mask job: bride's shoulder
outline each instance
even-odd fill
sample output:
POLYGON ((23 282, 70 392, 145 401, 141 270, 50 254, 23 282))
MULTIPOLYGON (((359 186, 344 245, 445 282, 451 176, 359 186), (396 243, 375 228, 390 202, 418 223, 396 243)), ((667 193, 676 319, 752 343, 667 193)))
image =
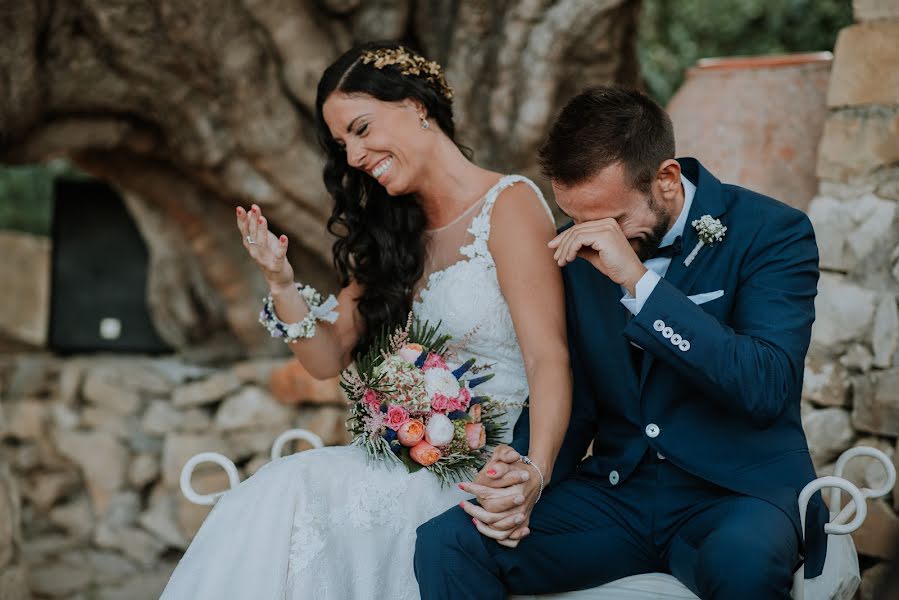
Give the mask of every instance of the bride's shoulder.
POLYGON ((502 178, 497 186, 493 200, 491 220, 494 228, 530 229, 535 228, 541 230, 546 228, 547 224, 554 226, 554 216, 540 189, 532 180, 520 175, 507 175, 502 178))

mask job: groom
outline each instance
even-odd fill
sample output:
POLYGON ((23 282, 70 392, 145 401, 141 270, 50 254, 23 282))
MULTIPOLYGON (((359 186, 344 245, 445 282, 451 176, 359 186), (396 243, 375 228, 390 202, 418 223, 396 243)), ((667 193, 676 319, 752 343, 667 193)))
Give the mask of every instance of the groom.
POLYGON ((419 527, 414 566, 423 599, 503 598, 508 594, 537 594, 589 588, 623 577, 648 572, 670 572, 702 599, 789 599, 792 573, 804 560, 806 577, 818 576, 824 563, 826 512, 818 494, 810 505, 803 544, 797 502, 799 490, 815 477, 799 415, 803 365, 810 338, 818 276, 818 255, 812 227, 803 213, 757 193, 722 183, 693 158, 675 159, 672 123, 661 107, 638 92, 611 86, 591 88, 567 103, 540 152, 541 167, 552 182, 558 205, 574 221, 549 244, 564 274, 574 395, 570 424, 546 491, 536 505, 528 500, 540 476, 530 466, 508 464, 527 452, 530 425, 526 412, 518 422, 512 446, 499 449, 474 483, 464 485, 480 502, 453 509, 419 527), (521 484, 517 473, 526 467, 530 479, 521 484))

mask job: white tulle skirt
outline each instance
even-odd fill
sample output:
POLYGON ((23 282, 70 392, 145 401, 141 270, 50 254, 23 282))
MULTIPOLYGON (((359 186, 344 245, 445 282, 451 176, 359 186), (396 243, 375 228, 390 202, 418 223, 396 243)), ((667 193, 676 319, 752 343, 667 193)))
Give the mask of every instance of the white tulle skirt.
POLYGON ((173 574, 161 598, 166 599, 307 599, 321 600, 387 598, 395 600, 419 597, 413 566, 416 527, 470 496, 453 486, 444 488, 433 474, 423 470, 411 475, 400 465, 369 461, 364 449, 348 446, 306 451, 274 461, 221 497, 203 524, 173 574))

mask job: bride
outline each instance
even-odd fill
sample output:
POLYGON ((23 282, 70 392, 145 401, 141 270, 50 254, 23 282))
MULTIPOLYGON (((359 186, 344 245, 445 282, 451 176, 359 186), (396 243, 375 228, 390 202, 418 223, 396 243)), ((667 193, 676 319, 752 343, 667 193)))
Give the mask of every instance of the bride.
MULTIPOLYGON (((334 261, 343 283, 333 323, 322 316, 329 309, 299 290, 286 255, 288 239, 271 233, 260 207, 237 208, 237 221, 245 248, 261 269, 272 293, 267 326, 282 338, 309 372, 323 379, 337 374, 370 345, 379 330, 404 324, 410 310, 421 319, 436 323, 462 347, 459 356, 490 364, 495 377, 479 388, 503 405, 509 433, 529 396, 532 465, 513 472, 533 475, 500 484, 497 494, 517 494, 514 502, 532 506, 539 494, 538 478, 548 480, 569 416, 571 391, 561 275, 546 245, 555 235, 551 214, 538 188, 525 177, 495 173, 471 163, 455 141, 451 91, 439 66, 396 44, 370 44, 349 50, 324 72, 318 87, 315 118, 326 157, 323 180, 335 204, 327 226, 335 236, 334 261)), ((362 447, 346 446, 307 451, 272 462, 219 499, 174 572, 162 596, 167 599, 276 598, 340 599, 353 598, 418 598, 413 562, 416 527, 471 496, 459 489, 444 487, 427 469, 411 474, 401 465, 370 461, 362 447)), ((476 521, 472 526, 510 546, 527 533, 525 525, 501 532, 476 521)), ((477 477, 511 478, 514 474, 490 471, 477 477)))

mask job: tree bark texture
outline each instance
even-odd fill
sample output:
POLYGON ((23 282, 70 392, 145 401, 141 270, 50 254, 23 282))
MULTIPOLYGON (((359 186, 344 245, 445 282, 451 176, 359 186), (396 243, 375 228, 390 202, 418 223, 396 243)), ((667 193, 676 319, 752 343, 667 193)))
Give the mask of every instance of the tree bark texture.
POLYGON ((321 180, 322 159, 314 135, 313 118, 316 84, 323 69, 354 43, 376 39, 400 39, 444 65, 451 86, 460 141, 475 150, 474 160, 488 168, 536 176, 535 151, 564 100, 587 85, 614 81, 638 83, 635 43, 639 0, 0 0, 0 161, 22 165, 62 156, 120 189, 151 251, 150 309, 163 337, 180 349, 196 343, 223 326, 250 352, 271 352, 266 332, 255 323, 264 284, 242 249, 234 223, 234 205, 259 203, 275 228, 291 237, 291 257, 300 278, 324 288, 335 287, 330 267, 331 239, 323 227, 331 208, 321 180))

